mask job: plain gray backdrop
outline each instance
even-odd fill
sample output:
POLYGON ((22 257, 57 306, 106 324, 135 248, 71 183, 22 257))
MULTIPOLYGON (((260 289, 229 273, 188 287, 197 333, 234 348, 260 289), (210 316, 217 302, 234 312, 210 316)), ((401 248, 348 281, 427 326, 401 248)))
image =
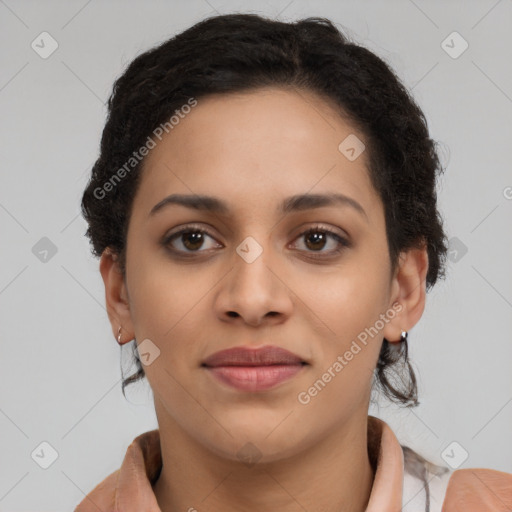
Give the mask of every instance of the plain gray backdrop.
POLYGON ((96 260, 91 256, 78 206, 92 165, 97 157, 106 111, 105 104, 114 81, 135 56, 215 12, 256 12, 289 21, 308 16, 326 16, 393 67, 425 112, 433 138, 439 142, 446 171, 439 188, 439 202, 451 246, 446 278, 428 294, 426 312, 409 334, 410 354, 419 379, 421 405, 413 410, 401 409, 384 401, 369 411, 388 422, 400 440, 433 461, 444 465, 450 457, 459 468, 486 467, 512 473, 512 244, 511 240, 512 198, 511 146, 512 136, 512 0, 450 1, 240 1, 206 0, 168 1, 0 1, 1 67, 0 87, 1 151, 0 219, 1 249, 0 274, 0 511, 72 510, 85 494, 121 464, 126 448, 136 435, 157 427, 149 385, 145 382, 127 387, 128 402, 121 393, 120 359, 130 374, 128 346, 123 356, 112 334, 104 306, 104 290, 96 260))

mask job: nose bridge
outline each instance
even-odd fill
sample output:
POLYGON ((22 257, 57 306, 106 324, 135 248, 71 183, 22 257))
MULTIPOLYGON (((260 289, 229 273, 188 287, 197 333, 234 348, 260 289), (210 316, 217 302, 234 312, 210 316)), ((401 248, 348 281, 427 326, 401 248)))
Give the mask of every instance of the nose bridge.
POLYGON ((233 261, 233 267, 218 297, 219 314, 232 317, 234 311, 239 316, 244 317, 247 322, 259 324, 268 313, 272 313, 271 317, 278 313, 289 313, 291 304, 287 288, 278 276, 279 271, 275 267, 279 257, 272 254, 273 246, 269 234, 260 229, 253 235, 248 235, 236 246, 233 261))
POLYGON ((272 256, 271 252, 272 250, 268 235, 261 233, 256 237, 251 235, 245 237, 235 250, 233 283, 238 293, 246 294, 251 293, 257 297, 259 295, 266 296, 274 292, 274 282, 273 275, 269 268, 271 265, 272 256))

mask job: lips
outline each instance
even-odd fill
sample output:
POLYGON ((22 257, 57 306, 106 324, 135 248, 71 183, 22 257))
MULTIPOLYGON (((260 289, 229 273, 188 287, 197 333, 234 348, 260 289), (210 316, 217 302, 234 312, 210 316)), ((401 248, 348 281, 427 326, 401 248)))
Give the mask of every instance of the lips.
POLYGON ((300 357, 282 348, 275 346, 265 346, 257 349, 244 347, 237 347, 220 351, 213 354, 206 358, 202 365, 208 367, 231 366, 259 366, 282 365, 296 365, 307 364, 300 357))
POLYGON ((301 373, 308 363, 302 360, 299 356, 279 347, 273 346, 265 346, 257 349, 242 347, 237 347, 217 352, 207 358, 202 365, 215 380, 237 391, 252 392, 263 392, 271 389, 301 373))

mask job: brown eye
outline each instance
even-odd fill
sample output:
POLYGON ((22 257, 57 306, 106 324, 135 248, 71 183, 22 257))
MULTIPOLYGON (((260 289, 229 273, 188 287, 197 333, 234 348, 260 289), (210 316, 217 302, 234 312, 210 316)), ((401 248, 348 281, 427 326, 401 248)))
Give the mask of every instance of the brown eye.
POLYGON ((181 235, 181 239, 184 246, 189 250, 193 251, 199 249, 203 245, 204 241, 204 233, 196 231, 192 231, 190 232, 183 232, 181 235))
POLYGON ((218 243, 210 244, 210 247, 204 248, 208 239, 215 240, 205 229, 188 226, 168 236, 162 242, 164 246, 169 247, 172 251, 180 253, 203 252, 206 250, 219 245, 218 243))
POLYGON ((305 235, 306 245, 309 249, 314 250, 321 250, 325 245, 327 241, 327 237, 325 233, 317 231, 311 232, 305 235))
POLYGON ((315 226, 300 234, 297 240, 304 240, 305 252, 318 253, 320 254, 313 257, 323 257, 337 254, 345 248, 350 247, 350 242, 332 230, 319 226, 315 226), (323 250, 327 246, 332 246, 330 250, 323 250))
MULTIPOLYGON (((293 246, 303 245, 304 248, 299 247, 300 252, 306 252, 311 258, 323 258, 336 255, 346 248, 351 246, 350 242, 346 239, 330 229, 319 226, 315 226, 300 234, 295 240, 303 241, 303 244, 294 243, 293 246)), ((186 255, 198 254, 206 252, 210 249, 222 247, 208 231, 203 228, 194 226, 185 226, 184 228, 165 237, 162 242, 162 245, 177 255, 186 255), (210 238, 211 242, 207 242, 210 238)))

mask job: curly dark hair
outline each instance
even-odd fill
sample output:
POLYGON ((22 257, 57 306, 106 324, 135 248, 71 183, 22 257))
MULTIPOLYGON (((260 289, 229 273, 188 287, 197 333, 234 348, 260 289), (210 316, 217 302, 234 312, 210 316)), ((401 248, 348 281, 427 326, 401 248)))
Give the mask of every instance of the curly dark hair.
MULTIPOLYGON (((229 14, 209 17, 135 58, 114 84, 108 103, 108 117, 102 134, 100 154, 92 169, 92 175, 82 197, 82 212, 88 224, 87 232, 94 255, 99 257, 107 246, 117 255, 120 267, 124 274, 126 235, 134 198, 145 159, 134 162, 132 170, 126 170, 126 162, 133 160, 134 150, 143 146, 153 132, 192 98, 199 99, 208 95, 250 91, 269 86, 289 87, 314 93, 334 107, 340 115, 364 134, 371 181, 383 202, 389 251, 393 272, 397 267, 399 252, 409 249, 427 247, 429 264, 426 279, 427 292, 444 275, 447 241, 437 207, 436 178, 443 170, 436 149, 436 143, 429 136, 426 118, 410 94, 389 66, 371 51, 351 41, 328 18, 312 17, 289 23, 270 19, 254 14, 229 14)), ((373 380, 390 400, 409 407, 418 405, 416 377, 409 361, 407 343, 393 344, 384 339, 373 380)), ((133 344, 133 351, 138 372, 123 381, 123 387, 146 376, 133 344)))

